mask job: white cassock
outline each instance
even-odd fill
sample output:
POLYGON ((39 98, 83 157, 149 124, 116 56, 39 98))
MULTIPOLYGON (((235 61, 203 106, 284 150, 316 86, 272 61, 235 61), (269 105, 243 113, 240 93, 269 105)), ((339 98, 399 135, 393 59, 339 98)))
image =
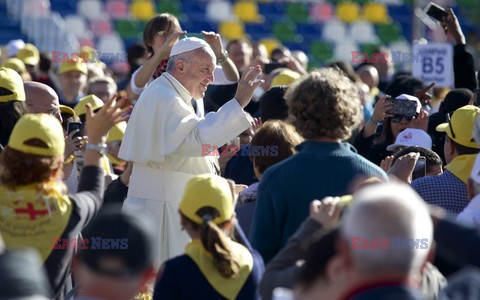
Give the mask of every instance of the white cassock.
POLYGON ((202 156, 202 145, 222 146, 251 126, 249 119, 236 99, 232 99, 221 107, 218 111, 207 114, 205 118, 198 117, 190 104, 192 97, 185 87, 169 73, 165 72, 144 90, 134 108, 124 136, 119 154, 120 158, 133 162, 133 169, 127 198, 124 203, 124 210, 132 211, 141 215, 150 217, 156 222, 160 244, 159 258, 162 262, 183 253, 186 245, 190 240, 188 234, 181 229, 178 205, 183 194, 186 183, 191 177, 198 174, 218 172, 218 158, 214 156, 202 156))

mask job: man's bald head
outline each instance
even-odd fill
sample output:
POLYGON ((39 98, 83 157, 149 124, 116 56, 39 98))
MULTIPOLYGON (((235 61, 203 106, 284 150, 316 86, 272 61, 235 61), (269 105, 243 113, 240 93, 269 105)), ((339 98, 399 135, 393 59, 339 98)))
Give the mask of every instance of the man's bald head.
POLYGON ((379 81, 379 75, 378 71, 374 66, 368 65, 364 65, 358 69, 357 73, 362 81, 369 86, 370 90, 374 87, 378 87, 379 81))
POLYGON ((45 84, 37 82, 29 81, 24 83, 24 87, 26 96, 26 101, 27 109, 29 113, 44 113, 52 115, 56 117, 61 121, 59 106, 59 98, 56 92, 49 86, 45 84))

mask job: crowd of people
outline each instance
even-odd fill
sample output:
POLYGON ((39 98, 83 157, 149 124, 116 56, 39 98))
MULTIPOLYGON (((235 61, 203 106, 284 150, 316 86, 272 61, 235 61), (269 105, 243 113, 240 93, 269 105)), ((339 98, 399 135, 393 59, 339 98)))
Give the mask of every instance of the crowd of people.
POLYGON ((263 45, 235 39, 224 45, 218 33, 201 31, 202 39, 184 32, 175 16, 166 13, 155 16, 145 24, 142 44, 131 46, 127 52, 130 69, 125 73, 94 59, 91 48, 81 48, 78 59, 71 58, 56 65, 33 45, 15 39, 7 45, 8 59, 1 63, 0 80, 0 299, 102 299, 109 300, 156 299, 476 299, 480 262, 475 249, 480 242, 480 105, 478 101, 480 80, 460 25, 451 9, 442 24, 453 43, 454 87, 439 87, 404 73, 395 73, 390 60, 353 66, 343 60, 309 71, 306 53, 279 47, 268 53, 263 45))

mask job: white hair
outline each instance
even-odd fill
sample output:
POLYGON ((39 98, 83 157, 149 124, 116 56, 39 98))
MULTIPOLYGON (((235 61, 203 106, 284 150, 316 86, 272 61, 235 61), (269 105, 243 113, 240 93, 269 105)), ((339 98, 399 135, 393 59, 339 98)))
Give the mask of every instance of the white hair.
POLYGON ((190 62, 196 58, 194 57, 200 54, 200 53, 204 53, 208 54, 215 59, 216 57, 213 51, 210 47, 204 47, 182 53, 172 56, 168 59, 166 71, 171 72, 175 69, 176 62, 179 60, 184 60, 182 61, 190 62))
POLYGON ((418 273, 426 259, 433 241, 433 227, 426 203, 408 185, 396 183, 383 183, 364 188, 354 195, 353 203, 346 214, 341 232, 343 238, 352 246, 350 251, 357 267, 360 272, 368 274, 391 272, 401 273, 406 276, 418 273), (354 249, 352 238, 368 239, 371 243, 372 239, 390 239, 389 249, 354 249), (412 241, 407 250, 400 247, 392 247, 392 238, 399 238, 403 241, 412 241), (425 244, 421 247, 415 247, 422 239, 428 243, 425 250, 425 244), (417 241, 416 245, 413 241, 417 241))

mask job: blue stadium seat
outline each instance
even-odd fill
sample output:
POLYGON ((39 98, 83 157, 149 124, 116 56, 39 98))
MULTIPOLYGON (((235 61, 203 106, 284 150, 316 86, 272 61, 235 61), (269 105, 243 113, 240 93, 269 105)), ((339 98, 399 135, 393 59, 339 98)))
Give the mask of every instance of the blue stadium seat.
POLYGON ((70 0, 50 0, 51 5, 51 9, 52 11, 56 11, 62 15, 62 16, 76 14, 76 2, 78 1, 70 0))
POLYGON ((205 3, 203 3, 195 1, 184 1, 182 2, 183 12, 187 17, 189 22, 196 21, 200 21, 205 20, 206 16, 206 7, 205 3))
POLYGON ((311 41, 318 40, 322 38, 322 26, 319 24, 297 23, 297 33, 303 36, 304 40, 311 41))
POLYGON ((246 33, 250 36, 252 40, 260 40, 264 38, 270 37, 272 34, 270 29, 266 24, 246 23, 245 24, 245 29, 246 33))
MULTIPOLYGON (((218 32, 218 29, 216 25, 210 22, 202 20, 195 20, 197 21, 183 22, 181 23, 182 27, 183 30, 187 31, 187 35, 189 33, 195 34, 193 33, 200 33, 201 30, 218 32)), ((206 17, 202 18, 205 19, 205 18, 206 17)))
POLYGON ((286 19, 285 6, 283 3, 267 2, 268 3, 257 2, 260 14, 264 16, 266 21, 278 21, 284 19, 286 19))
POLYGON ((388 7, 388 11, 391 18, 396 21, 402 23, 406 22, 410 23, 412 22, 412 18, 415 18, 414 14, 413 16, 413 11, 411 6, 403 5, 389 5, 388 7))

